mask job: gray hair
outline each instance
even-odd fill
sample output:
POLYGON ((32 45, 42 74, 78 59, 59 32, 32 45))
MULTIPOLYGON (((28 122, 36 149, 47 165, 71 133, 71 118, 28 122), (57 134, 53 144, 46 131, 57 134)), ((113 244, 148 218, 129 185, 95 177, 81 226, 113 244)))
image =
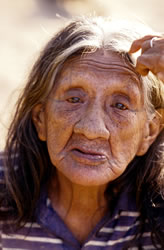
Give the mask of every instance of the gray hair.
MULTIPOLYGON (((124 55, 128 52, 133 41, 142 37, 148 34, 155 34, 155 32, 143 23, 139 22, 131 22, 124 20, 112 20, 108 18, 98 17, 82 17, 72 21, 50 41, 46 47, 45 47, 32 72, 31 78, 33 78, 33 86, 35 86, 35 93, 40 93, 40 99, 37 95, 37 102, 44 101, 49 94, 55 82, 56 75, 60 70, 64 62, 71 56, 81 50, 81 54, 94 51, 98 49, 103 49, 113 51, 118 53, 124 55), (37 85, 35 85, 36 80, 37 85)), ((155 109, 163 107, 164 101, 164 88, 160 81, 151 72, 145 77, 140 77, 143 84, 144 99, 146 110, 149 112, 154 113, 155 109)), ((134 66, 135 67, 138 54, 130 55, 130 59, 134 66)))

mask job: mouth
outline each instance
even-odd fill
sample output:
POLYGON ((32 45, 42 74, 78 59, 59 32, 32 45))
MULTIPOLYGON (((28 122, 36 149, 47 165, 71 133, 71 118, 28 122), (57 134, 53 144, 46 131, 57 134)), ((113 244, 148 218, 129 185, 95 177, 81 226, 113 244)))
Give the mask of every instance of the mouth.
POLYGON ((89 165, 97 165, 105 162, 107 159, 106 155, 101 153, 97 151, 92 150, 88 150, 80 148, 75 148, 71 150, 73 157, 73 159, 74 157, 76 161, 89 165))

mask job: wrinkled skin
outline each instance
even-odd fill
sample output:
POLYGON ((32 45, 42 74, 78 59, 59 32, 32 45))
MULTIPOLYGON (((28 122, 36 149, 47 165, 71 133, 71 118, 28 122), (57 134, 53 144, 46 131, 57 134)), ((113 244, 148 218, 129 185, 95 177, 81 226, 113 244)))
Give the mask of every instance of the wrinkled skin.
POLYGON ((149 35, 144 37, 143 37, 140 39, 136 40, 133 42, 131 47, 129 53, 134 53, 140 49, 141 49, 141 56, 139 56, 137 60, 136 71, 140 74, 144 76, 148 74, 149 70, 150 71, 154 74, 161 80, 164 82, 164 37, 155 37, 155 39, 153 42, 153 47, 151 48, 150 44, 150 40, 155 36, 149 35))
POLYGON ((67 62, 59 75, 44 111, 40 112, 40 119, 38 124, 34 119, 38 133, 40 139, 47 142, 48 151, 53 164, 60 173, 66 177, 73 183, 79 184, 85 186, 94 186, 106 184, 120 176, 125 170, 128 165, 136 155, 141 155, 145 153, 152 142, 155 138, 154 134, 150 137, 150 127, 151 119, 147 120, 147 115, 143 105, 143 95, 142 86, 134 70, 118 55, 103 51, 100 51, 86 55, 82 58, 76 58, 67 62))

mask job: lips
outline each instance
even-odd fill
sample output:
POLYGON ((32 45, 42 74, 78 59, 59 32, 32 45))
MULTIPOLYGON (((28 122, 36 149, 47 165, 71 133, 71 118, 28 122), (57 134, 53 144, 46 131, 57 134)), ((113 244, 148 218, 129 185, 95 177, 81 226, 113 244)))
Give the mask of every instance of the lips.
POLYGON ((79 148, 75 148, 71 150, 73 158, 77 161, 88 165, 97 165, 105 162, 107 159, 106 155, 102 153, 97 150, 90 150, 89 148, 89 150, 85 148, 81 148, 77 147, 79 148))

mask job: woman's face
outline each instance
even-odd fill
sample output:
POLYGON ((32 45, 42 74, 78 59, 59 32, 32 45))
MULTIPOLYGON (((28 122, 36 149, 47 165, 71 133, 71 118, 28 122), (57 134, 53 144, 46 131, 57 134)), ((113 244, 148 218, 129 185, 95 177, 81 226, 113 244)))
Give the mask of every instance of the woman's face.
POLYGON ((79 57, 71 59, 66 62, 55 83, 55 86, 51 94, 44 110, 39 112, 39 122, 34 121, 37 129, 39 138, 47 143, 48 150, 51 161, 58 171, 73 183, 89 186, 100 185, 106 184, 120 176, 135 156, 144 154, 151 143, 145 144, 145 140, 149 135, 149 124, 143 102, 143 96, 142 85, 134 71, 125 62, 123 58, 116 54, 101 50, 94 53, 87 54, 81 58, 79 57))

